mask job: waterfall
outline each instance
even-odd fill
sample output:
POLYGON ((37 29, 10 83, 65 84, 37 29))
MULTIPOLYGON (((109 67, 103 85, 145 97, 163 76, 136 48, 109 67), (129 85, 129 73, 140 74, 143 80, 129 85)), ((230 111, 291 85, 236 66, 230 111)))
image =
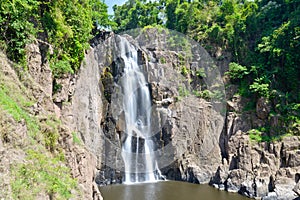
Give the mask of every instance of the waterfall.
POLYGON ((126 132, 123 136, 122 149, 122 155, 125 166, 125 172, 124 183, 129 184, 143 182, 153 182, 159 179, 160 170, 159 171, 155 157, 154 150, 155 144, 151 138, 152 134, 151 133, 151 99, 148 84, 143 73, 138 64, 138 56, 137 49, 124 38, 119 36, 120 40, 120 45, 119 45, 121 57, 124 62, 124 75, 121 80, 121 84, 123 91, 124 98, 123 99, 123 109, 125 114, 126 132))

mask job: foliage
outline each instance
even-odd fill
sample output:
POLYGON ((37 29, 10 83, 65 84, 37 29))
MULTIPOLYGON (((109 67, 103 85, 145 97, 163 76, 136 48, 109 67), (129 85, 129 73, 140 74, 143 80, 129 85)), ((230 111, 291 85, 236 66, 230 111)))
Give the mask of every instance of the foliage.
MULTIPOLYGON (((74 69, 73 71, 70 61, 66 60, 58 60, 54 59, 51 64, 51 68, 53 72, 54 76, 54 77, 58 78, 62 75, 66 73, 74 74, 72 73, 74 73, 74 69)), ((55 87, 59 87, 61 86, 56 86, 55 84, 55 87)))
POLYGON ((300 135, 300 105, 299 103, 295 103, 281 102, 281 104, 277 104, 275 108, 279 111, 278 112, 282 113, 283 116, 287 116, 284 119, 285 127, 282 127, 285 129, 285 133, 288 133, 294 135, 300 135))
POLYGON ((39 2, 35 0, 2 0, 0 8, 0 41, 2 41, 6 44, 2 46, 6 52, 9 58, 14 61, 19 61, 23 63, 25 62, 25 45, 32 40, 31 36, 36 34, 37 30, 35 29, 35 25, 33 22, 32 18, 35 18, 38 10, 39 2))
POLYGON ((200 69, 196 70, 196 76, 200 78, 206 78, 206 76, 205 69, 203 68, 198 68, 200 69))
POLYGON ((255 111, 256 107, 256 103, 253 101, 249 101, 245 106, 243 109, 244 112, 251 111, 255 111))
POLYGON ((165 64, 166 63, 166 59, 164 57, 160 57, 159 61, 161 64, 165 64))
MULTIPOLYGON (((291 106, 300 102, 300 94, 299 90, 300 80, 300 56, 299 52, 300 40, 300 5, 298 0, 280 1, 262 1, 256 0, 252 1, 230 0, 219 1, 215 0, 202 1, 176 0, 159 0, 160 6, 155 2, 141 0, 139 1, 128 1, 122 6, 115 6, 116 15, 114 19, 119 25, 118 30, 122 31, 130 28, 139 27, 155 23, 155 21, 148 23, 145 21, 140 21, 143 17, 150 18, 151 13, 144 10, 155 8, 156 10, 152 17, 156 19, 156 23, 166 27, 186 34, 202 44, 210 53, 214 54, 217 47, 223 51, 228 51, 232 54, 232 59, 227 73, 231 79, 233 83, 238 84, 239 94, 250 98, 253 103, 257 98, 262 96, 268 98, 272 104, 275 112, 281 114, 285 120, 286 132, 293 132, 293 134, 297 134, 299 120, 300 116, 298 112, 292 111, 291 106), (142 8, 143 12, 139 12, 137 8, 142 8), (134 21, 134 27, 129 24, 134 21)), ((177 42, 176 38, 169 38, 170 46, 178 50, 177 46, 183 46, 177 42)), ((189 73, 186 67, 181 67, 186 63, 180 63, 182 74, 186 76, 189 73)), ((193 92, 198 96, 204 96, 201 91, 193 92)), ((195 74, 201 79, 203 73, 199 71, 195 74)), ((179 88, 181 92, 181 96, 184 96, 184 90, 179 88)))
POLYGON ((246 75, 250 73, 247 71, 247 67, 240 65, 234 62, 231 62, 229 65, 229 71, 225 73, 229 75, 231 79, 235 80, 236 79, 241 79, 246 75))
POLYGON ((199 91, 193 91, 193 94, 197 97, 202 98, 208 100, 210 100, 213 96, 212 92, 206 89, 207 90, 199 91))
POLYGON ((162 24, 162 21, 159 16, 160 12, 160 3, 155 1, 154 2, 150 2, 143 0, 137 0, 133 1, 128 1, 124 4, 120 6, 115 5, 113 8, 114 10, 114 21, 116 24, 115 31, 118 32, 136 28, 142 28, 148 25, 153 25, 162 24))
POLYGON ((186 66, 182 66, 181 69, 181 74, 184 76, 186 76, 190 73, 189 68, 188 70, 186 66))
POLYGON ((75 180, 71 178, 69 169, 63 165, 59 157, 52 158, 45 153, 33 150, 28 150, 27 153, 26 163, 16 165, 13 169, 12 172, 14 178, 11 180, 12 190, 15 199, 35 199, 41 192, 45 192, 49 195, 50 199, 68 199, 72 197, 71 190, 75 188, 76 184, 75 180))
POLYGON ((45 2, 41 5, 41 9, 44 13, 40 16, 41 20, 41 31, 46 32, 49 38, 49 42, 53 45, 54 50, 54 54, 50 56, 51 60, 51 68, 53 71, 55 77, 59 77, 64 73, 72 73, 79 68, 84 56, 84 52, 89 46, 89 39, 91 39, 91 32, 97 28, 97 26, 104 27, 111 25, 106 10, 107 6, 99 0, 67 1, 56 0, 49 3, 45 2))
POLYGON ((44 137, 44 139, 45 147, 51 151, 49 152, 54 152, 57 146, 57 142, 59 137, 59 131, 58 129, 60 125, 60 122, 52 116, 48 116, 48 119, 44 122, 46 123, 41 124, 41 131, 44 137))
POLYGON ((253 84, 250 85, 250 90, 252 90, 257 93, 261 96, 269 98, 270 94, 269 86, 268 82, 267 84, 264 78, 258 78, 254 80, 253 84))
POLYGON ((266 127, 261 127, 257 129, 252 129, 248 131, 249 136, 250 140, 258 142, 269 142, 279 140, 281 139, 281 136, 279 135, 274 136, 270 136, 266 134, 268 131, 266 127))
POLYGON ((15 121, 19 122, 24 119, 26 123, 29 130, 31 134, 31 136, 35 137, 37 133, 39 128, 35 119, 31 117, 28 113, 24 108, 29 107, 27 106, 31 104, 31 102, 26 101, 26 99, 17 91, 11 90, 9 90, 13 88, 9 87, 8 87, 2 83, 0 83, 0 106, 13 117, 15 121), (19 101, 18 103, 14 100, 16 97, 19 101))
POLYGON ((7 113, 11 115, 16 122, 20 122, 20 121, 24 120, 28 129, 30 136, 34 138, 40 138, 39 134, 40 130, 43 135, 42 139, 45 146, 47 148, 53 153, 56 148, 56 146, 59 134, 58 135, 58 130, 59 122, 55 119, 50 117, 43 123, 39 123, 37 119, 29 114, 28 110, 28 106, 31 106, 32 102, 28 101, 24 96, 21 91, 17 90, 11 90, 12 86, 7 86, 6 84, 0 83, 1 87, 0 88, 0 105, 7 113), (18 98, 18 102, 14 100, 18 98))
POLYGON ((265 138, 266 139, 268 139, 264 137, 263 139, 262 133, 263 134, 259 129, 252 129, 248 131, 249 137, 252 141, 262 142, 265 138))
POLYGON ((73 143, 76 144, 81 144, 82 143, 76 132, 74 132, 72 133, 73 139, 73 143))
POLYGON ((179 98, 190 96, 188 95, 190 94, 188 89, 183 85, 184 86, 179 86, 178 89, 179 94, 179 98))
POLYGON ((84 52, 89 46, 89 41, 92 37, 91 33, 96 31, 98 27, 103 28, 114 25, 108 18, 107 7, 102 1, 94 0, 71 1, 71 0, 64 1, 60 0, 47 1, 29 0, 2 0, 0 8, 0 43, 3 50, 5 50, 9 58, 14 61, 21 63, 25 66, 25 46, 35 38, 37 38, 50 43, 50 45, 54 52, 48 56, 53 71, 54 77, 59 77, 65 73, 72 73, 78 69, 84 56, 84 52))
POLYGON ((241 79, 238 86, 239 86, 238 89, 238 94, 245 97, 250 97, 251 93, 249 89, 249 81, 246 79, 241 79))

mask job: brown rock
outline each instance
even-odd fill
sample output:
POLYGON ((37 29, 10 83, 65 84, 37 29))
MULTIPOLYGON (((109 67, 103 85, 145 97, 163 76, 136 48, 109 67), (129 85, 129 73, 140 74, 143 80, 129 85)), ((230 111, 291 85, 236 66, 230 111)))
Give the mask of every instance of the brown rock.
POLYGON ((262 98, 259 98, 256 104, 256 114, 259 118, 264 120, 265 119, 267 118, 270 112, 271 107, 270 106, 269 102, 264 97, 260 97, 262 98))
POLYGON ((33 43, 27 45, 26 48, 27 61, 28 65, 28 70, 33 79, 42 87, 44 92, 49 96, 52 96, 52 72, 50 68, 49 64, 46 59, 47 58, 43 58, 40 49, 40 45, 38 41, 34 41, 33 43))

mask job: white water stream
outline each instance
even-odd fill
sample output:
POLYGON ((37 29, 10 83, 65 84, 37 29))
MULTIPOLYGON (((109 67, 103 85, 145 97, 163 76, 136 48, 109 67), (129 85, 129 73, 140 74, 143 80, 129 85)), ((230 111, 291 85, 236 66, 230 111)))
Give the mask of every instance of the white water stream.
POLYGON ((132 45, 123 37, 120 37, 120 47, 121 57, 123 60, 125 65, 124 70, 124 75, 121 81, 124 96, 123 107, 125 113, 126 129, 126 133, 122 145, 122 155, 125 165, 125 172, 124 183, 129 184, 143 182, 154 182, 158 180, 160 172, 157 166, 154 149, 155 144, 151 138, 151 99, 148 84, 146 81, 145 77, 138 64, 138 58, 137 49, 132 45))

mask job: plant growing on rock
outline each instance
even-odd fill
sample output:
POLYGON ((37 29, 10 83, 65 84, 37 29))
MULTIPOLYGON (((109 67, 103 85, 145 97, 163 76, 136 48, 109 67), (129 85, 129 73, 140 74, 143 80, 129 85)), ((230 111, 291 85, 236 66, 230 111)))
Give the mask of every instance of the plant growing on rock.
POLYGON ((230 78, 234 80, 242 79, 244 76, 249 74, 248 69, 247 71, 247 67, 241 65, 234 62, 231 62, 229 65, 229 71, 224 74, 230 75, 229 76, 230 78))

